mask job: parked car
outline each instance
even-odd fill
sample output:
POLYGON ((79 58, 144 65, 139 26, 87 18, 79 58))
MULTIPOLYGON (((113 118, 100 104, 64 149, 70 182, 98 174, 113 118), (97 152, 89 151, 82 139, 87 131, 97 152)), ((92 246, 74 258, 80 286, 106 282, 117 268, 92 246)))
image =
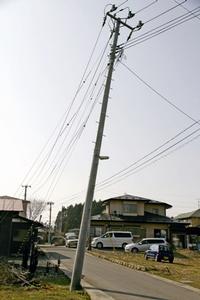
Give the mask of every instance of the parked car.
POLYGON ((66 238, 65 245, 67 247, 72 248, 76 248, 78 243, 78 238, 73 237, 75 236, 70 236, 70 238, 69 236, 67 240, 66 238))
POLYGON ((65 243, 65 238, 62 236, 53 236, 51 239, 51 244, 54 244, 56 246, 64 245, 65 243))
POLYGON ((77 236, 74 232, 69 232, 65 233, 65 239, 74 238, 74 239, 78 237, 77 236))
POLYGON ((169 245, 165 245, 161 244, 160 245, 156 244, 152 245, 149 247, 151 248, 146 251, 144 256, 146 260, 150 258, 156 260, 154 261, 161 262, 163 260, 167 260, 171 263, 173 263, 174 259, 174 255, 172 249, 169 245))
POLYGON ((127 244, 131 242, 132 242, 132 233, 127 231, 109 231, 102 235, 103 236, 93 238, 92 243, 91 241, 91 246, 96 248, 101 249, 105 247, 111 247, 122 248, 124 249, 127 244))
POLYGON ((163 238, 145 238, 140 241, 136 243, 131 243, 125 246, 125 252, 131 252, 136 253, 140 251, 144 251, 143 252, 149 249, 149 247, 153 244, 168 244, 166 240, 163 238))

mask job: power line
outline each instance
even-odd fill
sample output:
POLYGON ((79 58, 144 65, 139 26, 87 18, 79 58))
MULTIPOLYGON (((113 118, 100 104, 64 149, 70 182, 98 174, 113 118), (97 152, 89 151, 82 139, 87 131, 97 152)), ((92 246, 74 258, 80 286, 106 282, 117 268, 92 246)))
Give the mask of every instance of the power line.
MULTIPOLYGON (((190 10, 181 3, 177 2, 179 1, 173 0, 175 3, 180 4, 181 7, 185 10, 189 12, 192 12, 190 10)), ((200 19, 198 16, 194 15, 196 19, 197 18, 199 21, 200 19)))
MULTIPOLYGON (((54 157, 50 164, 49 168, 48 168, 43 176, 44 177, 46 173, 48 173, 52 166, 53 166, 52 170, 50 172, 49 176, 44 181, 46 184, 55 170, 56 165, 54 165, 55 161, 57 158, 62 149, 67 138, 68 137, 73 124, 75 121, 78 115, 78 113, 77 113, 70 124, 69 130, 68 130, 63 138, 63 140, 54 157)), ((76 138, 77 133, 80 129, 79 127, 78 129, 81 119, 83 118, 83 114, 80 118, 72 136, 71 140, 66 148, 70 147, 70 143, 73 141, 74 137, 76 138)), ((103 71, 98 77, 96 83, 95 81, 94 88, 98 87, 97 86, 97 83, 101 75, 102 77, 104 73, 103 71)), ((44 172, 44 167, 43 169, 41 169, 36 179, 39 181, 39 175, 42 175, 43 170, 44 172)), ((40 183, 40 187, 44 187, 44 183, 40 183)), ((67 154, 66 149, 64 152, 66 157, 67 154)), ((88 103, 91 102, 91 97, 88 101, 88 103)), ((36 191, 37 191, 41 188, 37 188, 36 191)), ((84 98, 85 99, 86 99, 85 95, 84 98)), ((60 156, 64 156, 63 154, 60 156)), ((86 118, 89 119, 89 117, 86 118)), ((96 73, 97 69, 95 72, 96 73)), ((79 109, 80 111, 80 106, 79 109)), ((93 91, 94 93, 94 90, 93 91)), ((82 125, 81 126, 82 128, 82 125)), ((32 184, 33 186, 33 183, 32 184)))
POLYGON ((196 123, 198 123, 200 125, 199 121, 196 120, 187 113, 185 112, 176 105, 171 101, 164 96, 154 88, 137 74, 132 69, 122 62, 120 61, 121 64, 133 75, 139 80, 146 86, 159 96, 162 99, 175 109, 188 118, 196 123))
MULTIPOLYGON (((46 157, 43 163, 44 164, 41 164, 39 168, 32 176, 29 181, 33 181, 33 178, 34 176, 38 178, 42 173, 50 158, 54 150, 59 138, 62 136, 64 131, 64 130, 68 127, 64 128, 64 124, 65 124, 67 119, 65 117, 65 120, 60 130, 54 143, 46 157)), ((98 65, 92 78, 85 94, 76 112, 73 116, 69 122, 71 122, 71 125, 75 122, 77 116, 82 106, 85 101, 87 94, 96 74, 97 71, 99 67, 106 49, 108 44, 108 41, 104 50, 98 65)), ((66 138, 70 131, 72 127, 73 126, 70 126, 68 133, 65 135, 64 140, 64 142, 66 138)), ((62 144, 63 146, 63 143, 62 144)))
MULTIPOLYGON (((134 42, 138 41, 139 39, 144 38, 155 32, 160 32, 155 30, 157 30, 163 27, 164 28, 168 28, 163 26, 170 26, 174 24, 176 24, 176 22, 183 20, 193 15, 194 17, 194 13, 198 12, 199 7, 196 7, 196 8, 191 11, 190 11, 186 13, 176 17, 166 22, 151 29, 145 32, 134 38, 129 40, 128 45, 133 43, 134 42)), ((146 24, 144 21, 144 25, 146 24)), ((150 18, 149 22, 151 20, 150 18)))
POLYGON ((199 6, 192 11, 174 19, 163 24, 150 30, 145 33, 138 36, 138 37, 131 40, 123 46, 124 45, 122 43, 123 49, 128 49, 132 47, 142 43, 148 40, 165 32, 171 29, 188 21, 193 19, 197 16, 199 16, 199 6), (175 22, 164 27, 163 26, 171 22, 175 22), (181 19, 176 21, 175 21, 176 19, 181 19), (194 10, 195 12, 197 14, 194 14, 194 10))
MULTIPOLYGON (((86 66, 79 84, 71 103, 68 108, 63 115, 64 116, 60 119, 62 120, 64 117, 64 121, 63 121, 58 135, 54 143, 55 144, 57 143, 60 133, 61 133, 65 123, 68 115, 76 98, 82 87, 85 82, 84 79, 85 76, 91 61, 93 56, 99 40, 102 32, 103 26, 102 26, 99 32, 96 40, 92 49, 88 62, 86 66)), ((27 178, 33 169, 36 165, 40 158, 42 154, 46 148, 54 134, 59 126, 60 121, 61 122, 60 120, 58 124, 51 135, 45 144, 37 157, 31 166, 29 170, 26 174, 20 185, 20 187, 27 178)), ((15 193, 16 195, 18 192, 19 188, 18 188, 15 193)), ((55 146, 53 144, 52 151, 55 146)), ((51 150, 50 151, 51 153, 51 150)))
MULTIPOLYGON (((109 179, 103 183, 98 185, 97 191, 104 189, 102 186, 106 186, 106 188, 109 186, 117 183, 132 175, 134 171, 142 167, 144 168, 146 165, 162 155, 163 154, 172 148, 186 140, 199 131, 200 131, 200 128, 197 129, 185 137, 178 141, 172 145, 161 151, 157 154, 143 162, 137 166, 136 166, 130 170, 119 176, 117 177, 119 178, 114 178, 114 175, 113 176, 112 175, 113 179, 109 180, 109 179), (115 182, 112 182, 113 181, 115 182)), ((184 144, 188 144, 188 142, 184 144)), ((166 155, 162 157, 166 157, 166 155)), ((121 170, 120 174, 122 172, 121 170)), ((135 162, 134 164, 136 164, 135 162)), ((198 136, 199 138, 199 135, 198 136)))
POLYGON ((179 3, 176 5, 166 10, 159 14, 144 22, 145 24, 145 25, 150 22, 151 22, 160 17, 175 9, 179 6, 187 1, 188 0, 186 0, 182 1, 181 3, 179 3))
MULTIPOLYGON (((48 194, 49 194, 48 198, 50 198, 53 192, 54 191, 57 184, 64 171, 66 167, 66 164, 69 162, 67 161, 63 167, 60 173, 61 174, 58 174, 57 178, 55 178, 54 182, 55 182, 51 192, 49 195, 50 188, 49 187, 48 194)), ((94 103, 93 107, 91 109, 90 113, 88 114, 87 121, 86 119, 84 123, 84 127, 85 127, 92 111, 94 109, 95 103, 94 103)), ((96 101, 98 100, 99 96, 100 96, 102 91, 104 90, 102 88, 97 98, 96 97, 96 101)), ((53 183, 52 184, 53 186, 53 183)))
POLYGON ((157 0, 152 1, 150 4, 147 5, 135 12, 135 14, 137 14, 145 10, 151 6, 155 4, 157 4, 155 3, 159 1, 157 0))
MULTIPOLYGON (((123 172, 127 172, 124 174, 126 174, 133 171, 131 170, 134 170, 143 166, 142 170, 143 169, 145 168, 145 164, 151 161, 153 159, 152 158, 147 160, 140 165, 136 167, 135 166, 142 161, 158 151, 181 135, 189 130, 196 125, 197 125, 197 122, 194 122, 194 123, 190 125, 181 131, 177 133, 177 134, 160 145, 153 150, 143 156, 139 159, 132 163, 128 166, 121 170, 115 173, 111 176, 96 184, 97 190, 98 191, 103 189, 102 186, 110 184, 109 186, 114 184, 120 181, 120 180, 111 184, 109 183, 113 181, 113 180, 117 180, 118 175, 120 175, 120 177, 124 176, 123 172), (130 168, 135 167, 132 169, 130 168)), ((162 150, 160 153, 162 154, 158 154, 154 156, 155 158, 166 152, 166 151, 192 136, 193 134, 197 133, 200 129, 198 128, 188 135, 183 138, 178 142, 175 143, 167 148, 167 150, 162 150)), ((83 190, 80 192, 72 195, 68 200, 69 201, 75 199, 82 194, 85 190, 83 190)), ((185 145, 186 145, 199 137, 199 135, 188 142, 187 140, 187 142, 176 149, 177 150, 185 145)), ((139 171, 129 174, 131 175, 134 174, 139 171)), ((170 154, 172 153, 176 150, 174 150, 170 152, 170 154)), ((167 156, 169 155, 168 153, 166 156, 163 156, 163 158, 167 156)), ((122 180, 126 178, 127 176, 126 177, 122 179, 122 180)), ((158 159, 160 160, 162 157, 158 159)), ((63 198, 67 198, 69 197, 65 197, 63 198)), ((61 202, 61 204, 63 203, 65 202, 61 202)))
MULTIPOLYGON (((51 190, 54 190, 62 174, 65 169, 70 157, 71 157, 73 149, 76 145, 81 136, 84 129, 85 129, 86 125, 99 98, 101 94, 103 86, 103 84, 102 84, 99 89, 97 93, 96 98, 92 104, 92 105, 85 119, 82 123, 83 124, 79 125, 80 121, 83 117, 83 115, 81 116, 78 124, 70 141, 65 149, 61 155, 57 163, 53 167, 52 171, 44 181, 42 184, 40 184, 38 188, 34 190, 34 194, 44 186, 51 178, 54 173, 54 178, 51 183, 48 190, 47 195, 49 195, 50 190, 54 184, 54 188, 51 190), (67 159, 67 161, 59 176, 59 172, 63 164, 66 159, 67 159)), ((106 68, 99 76, 99 77, 103 75, 107 68, 106 66, 106 68)), ((58 152, 56 156, 55 157, 60 153, 58 152)))
MULTIPOLYGON (((61 165, 59 162, 60 159, 63 162, 71 148, 71 144, 77 143, 77 142, 81 135, 83 131, 96 104, 99 96, 99 90, 96 97, 96 99, 93 103, 91 102, 91 98, 94 94, 94 90, 97 88, 97 84, 101 76, 102 78, 104 74, 107 68, 107 66, 99 75, 94 85, 94 87, 90 95, 88 102, 90 104, 92 103, 91 109, 90 110, 86 118, 83 122, 84 123, 80 124, 81 120, 82 120, 87 109, 87 107, 85 107, 85 111, 83 111, 82 115, 81 115, 70 141, 58 160, 58 161, 55 166, 54 163, 62 149, 67 138, 69 134, 69 131, 66 134, 60 147, 55 155, 55 156, 50 165, 48 171, 47 169, 46 174, 52 166, 52 170, 48 176, 39 187, 33 192, 35 193, 43 187, 49 180, 53 174, 53 173, 58 172, 58 169, 60 169, 61 165), (81 130, 81 134, 79 133, 81 130), (59 168, 58 166, 59 163, 59 168)), ((102 84, 99 89, 100 90, 102 90, 102 84)), ((70 127, 69 130, 71 129, 73 127, 70 127)), ((78 115, 77 113, 76 117, 76 119, 78 115)), ((71 126, 73 124, 74 123, 72 122, 71 126)), ((75 117, 74 120, 72 121, 75 121, 75 117)), ((103 80, 105 80, 104 77, 103 80)))
POLYGON ((175 140, 184 133, 191 129, 193 126, 197 125, 197 122, 194 122, 194 123, 190 125, 176 134, 176 135, 171 138, 167 140, 159 146, 154 149, 148 153, 146 154, 136 161, 132 163, 128 166, 125 168, 121 170, 109 177, 97 184, 100 185, 105 182, 117 176, 126 171, 132 167, 136 165, 140 162, 147 158, 158 151, 158 150, 162 149, 162 148, 170 143, 175 140))

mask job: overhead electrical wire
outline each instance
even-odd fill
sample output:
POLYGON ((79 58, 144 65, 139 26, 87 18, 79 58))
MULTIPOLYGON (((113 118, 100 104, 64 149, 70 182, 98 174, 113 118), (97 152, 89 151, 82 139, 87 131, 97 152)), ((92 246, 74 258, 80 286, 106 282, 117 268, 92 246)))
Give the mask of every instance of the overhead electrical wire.
POLYGON ((191 137, 191 136, 200 131, 200 128, 197 129, 188 135, 184 137, 183 138, 172 145, 171 145, 165 149, 156 154, 152 157, 148 159, 140 164, 120 175, 115 177, 113 175, 113 179, 108 180, 103 183, 99 183, 97 189, 96 189, 97 191, 101 190, 104 185, 105 188, 105 186, 107 187, 111 185, 115 184, 122 180, 123 180, 128 177, 132 175, 134 171, 141 167, 145 166, 147 164, 152 161, 156 158, 159 157, 166 152, 180 143, 191 137), (113 181, 115 182, 112 182, 113 181))
MULTIPOLYGON (((80 105, 79 106, 75 114, 74 113, 72 120, 71 118, 70 126, 68 128, 68 132, 67 130, 64 136, 63 135, 63 140, 60 146, 52 159, 52 162, 50 164, 50 168, 52 164, 58 156, 65 142, 68 137, 73 125, 76 120, 78 116, 78 114, 80 110, 83 105, 83 104, 86 99, 87 94, 89 89, 87 89, 87 90, 80 105)), ((41 176, 43 171, 44 173, 44 168, 41 168, 44 166, 41 166, 40 171, 37 175, 37 177, 35 177, 37 181, 41 181, 39 179, 40 174, 41 176)), ((97 72, 99 67, 99 63, 96 69, 94 76, 93 76, 91 81, 89 85, 90 88, 92 83, 97 72)), ((94 85, 94 89, 95 88, 98 81, 100 77, 99 75, 94 85)), ((101 62, 103 57, 103 55, 100 60, 101 62)), ((87 101, 90 102, 90 99, 87 101)), ((32 186, 34 183, 33 181, 32 186)))
MULTIPOLYGON (((174 137, 169 140, 163 144, 159 147, 158 147, 153 151, 146 155, 141 159, 138 161, 140 161, 156 151, 185 132, 191 128, 195 125, 199 124, 199 121, 197 121, 179 108, 170 101, 169 100, 154 89, 148 84, 144 81, 140 79, 142 78, 138 76, 138 79, 148 86, 150 88, 160 96, 167 102, 177 110, 195 122, 189 126, 185 129, 183 130, 174 137)), ((188 14, 185 14, 168 22, 163 24, 160 26, 153 29, 154 30, 164 26, 165 25, 173 21, 174 22, 177 18, 179 22, 179 23, 171 23, 174 27, 182 23, 189 20, 196 16, 194 13, 195 12, 197 13, 199 10, 199 8, 195 8, 192 12, 190 10, 188 14), (191 17, 192 13, 194 15, 191 17)), ((200 130, 199 127, 198 129, 194 131, 190 134, 183 138, 166 149, 162 151, 153 158, 150 159, 150 161, 161 155, 163 153, 174 147, 178 144, 189 138, 194 134, 200 130)), ((120 174, 120 173, 125 170, 122 170, 110 177, 101 182, 96 185, 97 187, 103 183, 108 182, 107 180, 116 176, 116 174, 120 174)), ((191 140, 178 147, 177 149, 184 146, 185 145, 198 138, 200 136, 198 135, 191 140)), ((164 12, 166 13, 171 10, 179 6, 186 1, 182 1, 184 2, 179 3, 171 9, 164 12)), ((78 193, 73 196, 75 197, 77 196, 81 193, 78 193)), ((177 150, 176 149, 170 152, 171 153, 177 150)), ((124 49, 129 49, 126 47, 124 47, 124 49)), ((170 154, 166 154, 165 157, 169 155, 170 154)), ((148 163, 149 159, 147 162, 146 162, 142 164, 148 163)), ((141 167, 142 166, 137 166, 137 168, 141 167)), ((138 38, 134 39, 132 40, 134 41, 138 38)), ((130 168, 130 166, 126 168, 126 169, 130 168)), ((150 33, 148 32, 144 34, 150 33)))
MULTIPOLYGON (((81 89, 85 82, 84 83, 84 79, 90 64, 92 59, 98 43, 102 32, 103 26, 102 26, 99 32, 96 40, 93 47, 86 66, 84 71, 77 89, 75 93, 75 95, 72 100, 71 103, 68 108, 65 112, 55 128, 47 141, 42 148, 42 149, 39 154, 36 158, 28 171, 25 175, 21 183, 18 188, 14 194, 15 195, 18 193, 19 189, 24 182, 25 182, 32 171, 34 167, 35 167, 41 156, 44 152, 53 136, 60 125, 58 125, 62 122, 59 133, 60 132, 62 132, 62 129, 66 121, 68 115, 71 109, 73 104, 81 89), (64 121, 61 120, 65 119, 64 120, 64 121)), ((58 135, 56 139, 57 140, 59 135, 58 135)))
POLYGON ((183 134, 187 132, 189 130, 194 126, 197 125, 197 122, 194 122, 194 123, 188 126, 184 129, 179 132, 171 138, 167 140, 159 146, 154 149, 148 153, 143 156, 139 159, 132 163, 130 165, 114 174, 111 176, 100 182, 99 184, 101 184, 105 182, 126 171, 137 164, 150 156, 155 153, 162 148, 170 143, 175 140, 183 134))
MULTIPOLYGON (((52 179, 52 180, 48 189, 48 191, 45 197, 45 198, 49 199, 53 193, 60 179, 60 178, 65 170, 71 156, 73 152, 77 142, 77 140, 75 140, 71 146, 69 150, 72 152, 68 153, 68 156, 64 155, 62 160, 59 165, 57 172, 52 179), (65 163, 63 166, 64 161, 65 163), (66 159, 66 162, 65 161, 66 159)), ((78 135, 78 139, 80 139, 81 136, 83 131, 86 126, 88 120, 86 120, 85 120, 82 125, 81 129, 78 135)), ((87 118, 88 119, 89 119, 90 113, 87 118)), ((91 113, 92 111, 94 107, 92 108, 91 109, 91 113)))
MULTIPOLYGON (((188 141, 180 145, 174 149, 170 151, 169 150, 185 140, 186 140, 194 134, 198 132, 200 128, 199 128, 193 132, 176 143, 159 153, 153 157, 145 161, 139 165, 125 173, 120 176, 117 177, 111 176, 114 177, 112 180, 108 180, 109 178, 101 182, 96 185, 96 192, 98 192, 118 183, 135 174, 139 172, 153 164, 154 164, 160 160, 165 158, 184 147, 190 143, 194 141, 200 137, 200 134, 199 134, 188 141), (168 152, 165 154, 163 153, 168 152)), ((70 198, 66 197, 68 198, 64 201, 60 203, 63 204, 72 200, 79 198, 81 195, 85 190, 82 190, 82 191, 78 193, 73 195, 70 198)))
POLYGON ((151 22, 160 17, 170 12, 178 7, 187 1, 188 0, 184 0, 180 3, 179 3, 176 5, 164 11, 148 20, 144 22, 146 26, 147 23, 151 22))
MULTIPOLYGON (((85 128, 94 108, 97 103, 98 100, 101 95, 101 94, 103 90, 104 82, 100 87, 98 91, 94 101, 86 118, 83 122, 81 126, 81 128, 85 128)), ((66 167, 66 164, 69 162, 67 161, 65 165, 63 167, 60 173, 61 174, 56 177, 59 177, 55 180, 53 181, 55 182, 54 187, 52 190, 52 192, 54 191, 55 187, 57 184, 62 174, 66 167)), ((107 66, 106 70, 108 68, 107 66)), ((60 167, 62 166, 61 164, 60 167)), ((104 71, 106 71, 105 69, 104 71)))
MULTIPOLYGON (((51 154, 52 155, 54 149, 54 153, 55 151, 55 145, 56 145, 58 141, 58 137, 59 139, 62 134, 63 136, 64 130, 63 126, 66 124, 66 120, 65 118, 65 122, 63 122, 62 126, 56 139, 56 140, 50 150, 50 151, 45 158, 44 157, 43 163, 40 164, 39 168, 36 169, 34 173, 33 173, 31 178, 29 178, 29 181, 34 179, 38 181, 39 180, 39 176, 43 171, 45 166, 47 166, 47 163, 50 158, 51 154), (61 131, 62 129, 62 133, 61 131)), ((108 46, 109 40, 108 40, 105 47, 100 59, 101 62, 103 58, 103 57, 105 54, 106 47, 108 46)), ((100 63, 96 69, 95 73, 95 75, 97 71, 100 63)), ((94 75, 93 78, 90 83, 91 86, 92 80, 94 79, 94 75)), ((81 105, 80 104, 79 107, 79 111, 81 107, 81 105)), ((53 170, 50 171, 53 172, 53 170)), ((74 118, 75 120, 75 115, 74 118)), ((72 120, 71 121, 73 124, 72 120)))
MULTIPOLYGON (((84 113, 83 111, 83 115, 80 118, 79 122, 74 131, 73 135, 71 139, 66 147, 63 152, 57 160, 57 162, 55 166, 54 164, 52 171, 48 177, 48 179, 50 179, 52 174, 56 169, 54 168, 57 167, 59 163, 59 166, 57 172, 58 172, 62 165, 62 164, 71 150, 71 147, 75 144, 76 144, 81 135, 83 131, 86 126, 87 122, 88 121, 93 109, 95 106, 98 99, 99 98, 97 98, 92 105, 92 107, 89 112, 86 118, 83 122, 84 123, 80 124, 81 119, 83 118, 84 113), (58 162, 61 161, 60 163, 58 162)), ((39 190, 44 186, 44 184, 40 184, 39 188, 38 188, 33 192, 35 193, 39 190)), ((62 147, 60 147, 59 152, 56 153, 55 157, 58 157, 58 155, 62 147)), ((46 184, 48 180, 46 178, 44 182, 46 184)), ((64 143, 63 142, 61 146, 63 146, 64 143)), ((102 89, 102 85, 100 88, 102 89)), ((51 166, 52 168, 52 163, 51 166)))
POLYGON ((135 15, 145 10, 151 6, 157 3, 158 1, 159 0, 155 0, 153 1, 149 4, 135 12, 135 15))
MULTIPOLYGON (((172 1, 178 4, 180 4, 180 8, 181 7, 185 10, 189 12, 191 12, 186 6, 176 0, 174 0, 172 1)), ((199 21, 200 19, 198 16, 197 16, 194 17, 197 18, 199 21)))
MULTIPOLYGON (((117 176, 130 168, 154 153, 165 146, 166 145, 174 140, 182 134, 189 130, 190 129, 195 125, 200 125, 200 121, 195 119, 181 109, 171 101, 164 96, 149 84, 145 81, 137 74, 130 68, 126 65, 120 61, 120 62, 127 70, 138 79, 145 85, 149 88, 155 93, 162 99, 169 104, 178 111, 189 118, 191 120, 194 122, 183 130, 181 131, 173 137, 165 142, 163 144, 156 148, 152 151, 124 169, 118 172, 101 182, 100 185, 115 177, 116 176, 117 176)), ((193 132, 196 133, 196 132, 197 131, 193 132)), ((190 135, 187 136, 190 137, 190 135)))
POLYGON ((138 37, 132 39, 125 43, 120 45, 124 49, 128 49, 139 44, 144 42, 169 30, 173 29, 173 28, 186 22, 193 19, 200 14, 200 7, 198 7, 193 10, 180 16, 175 18, 144 33, 139 35, 138 37))
MULTIPOLYGON (((42 173, 48 162, 51 156, 52 155, 59 138, 63 135, 64 129, 66 129, 68 127, 64 128, 64 126, 66 123, 67 119, 65 117, 65 120, 61 127, 61 128, 53 145, 45 158, 42 165, 41 163, 39 167, 28 181, 30 181, 32 182, 34 177, 38 179, 38 178, 42 173)), ((84 96, 78 108, 73 116, 70 120, 68 124, 71 122, 71 125, 68 130, 69 130, 67 134, 68 135, 73 123, 74 123, 78 114, 86 99, 87 94, 92 84, 97 72, 99 68, 106 50, 108 46, 109 40, 108 40, 101 56, 99 61, 88 87, 84 96)), ((69 117, 69 114, 68 115, 69 117)))
MULTIPOLYGON (((81 103, 82 105, 79 105, 79 107, 76 112, 76 113, 73 118, 73 120, 70 124, 70 128, 69 129, 66 133, 64 137, 63 141, 54 158, 56 158, 61 150, 68 136, 73 124, 77 118, 78 117, 78 113, 80 110, 81 106, 83 106, 83 103, 85 101, 87 94, 89 90, 88 88, 87 90, 83 98, 84 98, 81 103)), ((97 76, 99 77, 97 78, 91 93, 94 93, 94 89, 96 88, 98 81, 101 76, 103 76, 105 70, 97 76)), ((99 62, 98 65, 95 71, 95 73, 89 85, 90 88, 92 83, 100 65, 100 63, 99 62)), ((77 129, 80 122, 81 122, 81 118, 83 117, 84 111, 82 115, 79 120, 75 130, 74 131, 75 133, 77 129)), ((100 59, 100 62, 101 62, 105 53, 105 51, 104 51, 100 59)), ((88 101, 89 104, 91 101, 91 94, 88 101)), ((108 41, 104 50, 105 50, 107 46, 109 41, 108 41)), ((85 110, 87 108, 86 106, 85 110)))
POLYGON ((196 123, 198 123, 200 126, 200 122, 196 120, 191 116, 187 113, 185 112, 171 101, 165 96, 164 96, 159 92, 143 79, 138 74, 125 64, 121 61, 119 62, 133 75, 141 82, 150 89, 156 94, 163 100, 175 109, 188 118, 196 123))
MULTIPOLYGON (((196 11, 198 12, 199 7, 197 7, 193 9, 193 10, 171 19, 170 20, 163 23, 162 24, 155 27, 143 33, 138 36, 131 39, 125 44, 131 44, 131 43, 136 41, 140 38, 145 37, 149 34, 155 31, 156 30, 161 28, 167 25, 171 25, 171 23, 174 24, 174 22, 177 22, 183 19, 187 18, 191 16, 195 16, 196 11)), ((158 17, 160 14, 152 18, 147 21, 148 22, 152 21, 153 19, 158 17)), ((146 20, 144 23, 145 26, 146 22, 146 20)))

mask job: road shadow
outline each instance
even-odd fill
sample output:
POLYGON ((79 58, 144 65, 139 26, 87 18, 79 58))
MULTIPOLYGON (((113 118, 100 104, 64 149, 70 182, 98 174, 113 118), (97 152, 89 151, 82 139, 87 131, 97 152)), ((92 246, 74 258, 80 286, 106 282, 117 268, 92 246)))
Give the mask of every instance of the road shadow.
POLYGON ((69 256, 63 255, 55 251, 48 251, 50 252, 46 251, 45 254, 46 255, 48 259, 56 259, 54 260, 63 259, 71 259, 69 256))
MULTIPOLYGON (((122 295, 126 295, 135 297, 139 297, 142 299, 161 300, 168 300, 170 299, 158 297, 147 295, 135 293, 130 293, 122 291, 116 290, 102 289, 98 289, 101 291, 107 293, 105 292, 110 293, 114 293, 122 295)), ((96 288, 90 287, 85 286, 86 289, 89 290, 96 290, 96 288)))

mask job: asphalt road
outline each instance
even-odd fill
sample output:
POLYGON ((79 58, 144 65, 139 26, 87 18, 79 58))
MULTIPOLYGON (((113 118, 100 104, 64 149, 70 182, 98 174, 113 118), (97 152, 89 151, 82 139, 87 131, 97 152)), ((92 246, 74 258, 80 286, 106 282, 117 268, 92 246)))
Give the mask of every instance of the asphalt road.
MULTIPOLYGON (((115 264, 88 254, 85 257, 83 272, 84 280, 91 285, 99 289, 107 294, 117 300, 168 300, 200 300, 200 291, 198 292, 192 289, 187 288, 183 285, 179 284, 175 284, 165 280, 163 280, 140 271, 136 271, 120 265, 115 264)), ((60 254, 61 262, 70 273, 72 270, 75 253, 75 249, 71 249, 63 247, 54 247, 46 249, 51 257, 56 259, 60 254)))

